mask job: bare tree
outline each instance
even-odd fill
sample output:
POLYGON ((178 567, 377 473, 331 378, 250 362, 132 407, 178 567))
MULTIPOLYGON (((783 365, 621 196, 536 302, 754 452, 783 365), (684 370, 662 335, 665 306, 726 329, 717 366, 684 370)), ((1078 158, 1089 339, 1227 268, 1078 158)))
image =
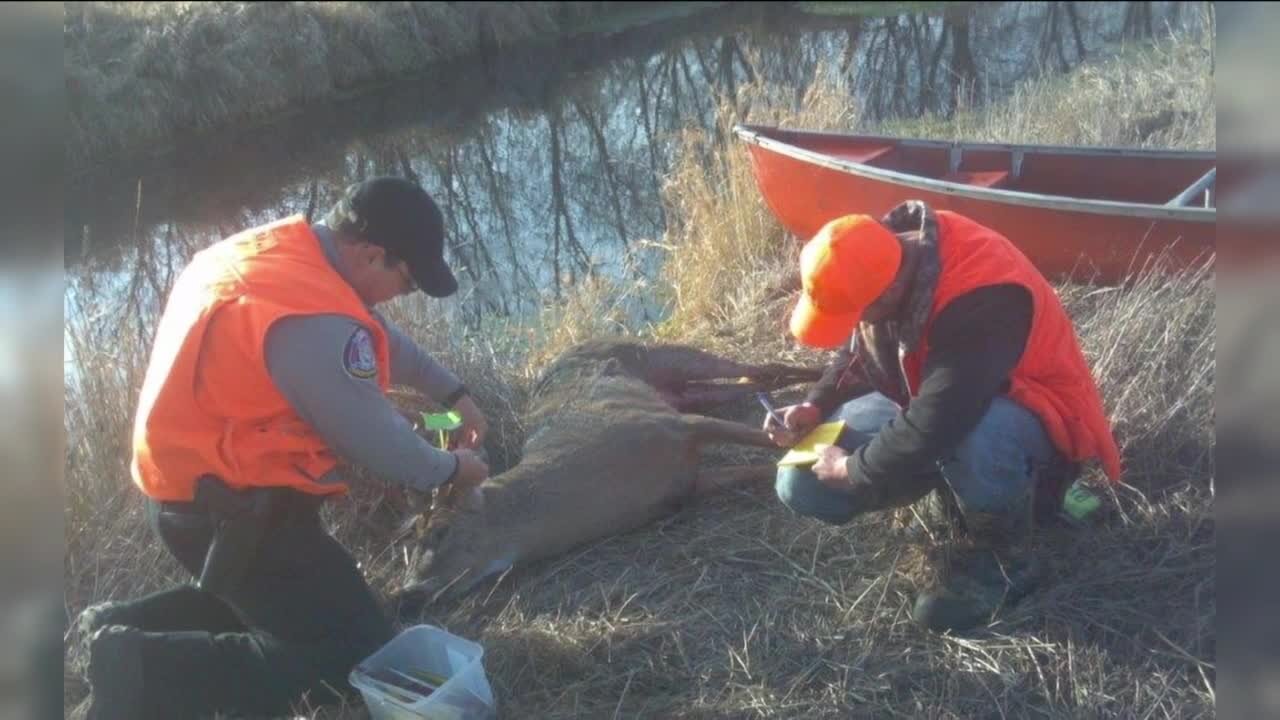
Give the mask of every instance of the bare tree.
POLYGON ((1125 37, 1138 39, 1150 37, 1153 33, 1151 3, 1146 0, 1132 0, 1127 4, 1122 32, 1125 37))
POLYGON ((618 184, 603 127, 603 122, 595 112, 583 102, 576 100, 572 102, 577 112, 582 119, 593 139, 605 177, 616 232, 623 247, 630 247, 618 188, 618 184))
POLYGON ((842 54, 839 69, 840 75, 848 75, 856 59, 857 52, 865 24, 864 17, 855 15, 850 25, 846 30, 846 44, 842 54))
POLYGON ((1046 65, 1050 55, 1056 51, 1060 72, 1066 73, 1070 68, 1066 58, 1060 28, 1061 2, 1048 2, 1042 26, 1039 53, 1039 59, 1041 66, 1046 65))
POLYGON ((537 293, 537 284, 530 275, 520 254, 516 249, 511 221, 511 209, 509 203, 509 194, 500 188, 493 160, 495 153, 489 152, 489 145, 493 142, 491 133, 482 133, 477 143, 491 205, 495 210, 503 230, 513 274, 512 287, 516 297, 517 311, 522 306, 519 280, 523 280, 526 288, 536 297, 537 293))
POLYGON ((962 104, 972 107, 981 101, 981 93, 978 84, 978 70, 970 46, 970 10, 966 7, 948 6, 945 17, 951 28, 952 44, 952 56, 951 67, 955 77, 952 93, 952 109, 956 111, 962 104))
POLYGON ((949 40, 950 32, 950 25, 944 22, 928 64, 927 73, 921 85, 923 93, 927 93, 928 101, 927 107, 934 107, 937 102, 937 71, 940 66, 944 50, 949 40))
MULTIPOLYGON (((464 271, 478 289, 481 285, 481 279, 475 256, 471 249, 474 244, 474 228, 472 228, 473 235, 470 242, 462 242, 463 233, 459 217, 461 213, 461 201, 456 190, 456 170, 453 158, 454 149, 450 148, 443 159, 436 158, 429 150, 428 155, 437 169, 445 193, 442 211, 449 229, 446 236, 452 251, 460 259, 464 271)), ((476 293, 482 302, 474 304, 472 308, 472 320, 478 323, 481 317, 483 304, 488 300, 483 297, 483 293, 476 293)))
POLYGON ((1081 63, 1085 61, 1087 56, 1085 44, 1082 37, 1076 3, 1071 1, 1068 1, 1063 3, 1071 28, 1077 52, 1077 62, 1081 63))
POLYGON ((569 253, 568 264, 571 283, 576 283, 579 270, 591 274, 591 258, 577 238, 566 200, 563 178, 563 167, 560 108, 556 108, 548 113, 548 124, 550 135, 552 205, 553 223, 553 235, 556 276, 556 297, 560 298, 560 254, 562 243, 569 253))
POLYGON ((661 226, 666 226, 666 216, 660 199, 661 191, 659 184, 660 166, 657 154, 657 143, 654 131, 654 124, 650 122, 649 101, 649 86, 644 61, 637 61, 634 66, 639 92, 641 116, 646 139, 646 147, 651 169, 650 177, 652 181, 655 196, 659 201, 655 203, 657 207, 661 226))
MULTIPOLYGON (((472 257, 483 261, 483 270, 501 289, 502 283, 485 239, 486 234, 480 226, 475 207, 471 200, 470 184, 465 172, 457 173, 458 192, 457 197, 462 214, 471 231, 472 245, 474 249, 472 257)), ((505 316, 511 313, 505 294, 500 292, 497 299, 486 293, 480 298, 493 311, 505 316), (501 308, 497 307, 500 301, 501 308)), ((461 152, 456 148, 450 148, 449 161, 452 165, 457 165, 456 153, 461 152)))
POLYGON ((312 223, 316 207, 317 199, 318 183, 313 180, 310 184, 308 195, 308 202, 305 217, 308 224, 312 223))

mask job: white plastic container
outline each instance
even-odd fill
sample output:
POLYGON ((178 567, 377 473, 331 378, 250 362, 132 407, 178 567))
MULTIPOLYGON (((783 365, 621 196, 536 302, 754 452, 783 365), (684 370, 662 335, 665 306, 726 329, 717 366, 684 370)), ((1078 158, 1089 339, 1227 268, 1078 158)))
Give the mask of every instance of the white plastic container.
POLYGON ((430 625, 418 625, 404 631, 353 669, 349 676, 350 683, 361 691, 373 720, 486 720, 496 717, 495 702, 482 665, 483 647, 430 625), (425 698, 400 691, 390 691, 370 677, 370 673, 379 670, 407 671, 413 669, 423 670, 448 679, 425 698))

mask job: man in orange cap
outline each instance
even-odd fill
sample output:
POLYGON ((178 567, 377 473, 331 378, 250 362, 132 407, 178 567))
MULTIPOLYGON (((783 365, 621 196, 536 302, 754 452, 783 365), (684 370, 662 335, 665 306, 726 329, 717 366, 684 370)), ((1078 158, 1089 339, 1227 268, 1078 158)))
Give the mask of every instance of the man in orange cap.
POLYGON ((1119 454, 1096 387, 1067 314, 1049 283, 1007 238, 960 215, 909 200, 880 220, 856 214, 831 220, 802 250, 803 292, 790 320, 791 333, 804 345, 840 349, 834 362, 802 403, 782 409, 784 428, 767 419, 765 428, 781 446, 791 446, 823 420, 845 420, 846 430, 812 467, 781 468, 776 485, 779 498, 797 513, 840 525, 863 513, 905 506, 934 492, 964 529, 965 542, 949 549, 934 582, 919 595, 912 615, 919 624, 936 631, 960 631, 988 621, 999 607, 1015 603, 1038 585, 1041 568, 1029 549, 1032 527, 1055 510, 1082 463, 1097 458, 1112 481, 1119 478, 1119 454))

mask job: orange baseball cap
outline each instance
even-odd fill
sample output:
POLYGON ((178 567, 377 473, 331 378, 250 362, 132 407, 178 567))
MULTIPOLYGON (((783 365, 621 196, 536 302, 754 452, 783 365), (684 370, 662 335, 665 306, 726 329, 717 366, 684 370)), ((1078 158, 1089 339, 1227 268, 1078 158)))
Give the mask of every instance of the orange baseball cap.
POLYGON ((800 258, 803 290, 790 319, 790 329, 794 337, 803 344, 820 348, 834 348, 848 341, 864 310, 892 284, 900 265, 902 249, 897 237, 872 217, 864 215, 847 215, 828 222, 804 247, 800 258))

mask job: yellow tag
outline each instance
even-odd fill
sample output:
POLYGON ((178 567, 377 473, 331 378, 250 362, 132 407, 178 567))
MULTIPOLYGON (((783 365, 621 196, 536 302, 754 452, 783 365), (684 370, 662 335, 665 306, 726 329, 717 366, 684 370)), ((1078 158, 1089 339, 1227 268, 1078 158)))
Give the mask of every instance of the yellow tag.
POLYGON ((834 445, 845 425, 844 420, 819 425, 802 439, 785 455, 776 464, 781 467, 810 465, 817 462, 820 450, 819 446, 824 446, 834 445))

